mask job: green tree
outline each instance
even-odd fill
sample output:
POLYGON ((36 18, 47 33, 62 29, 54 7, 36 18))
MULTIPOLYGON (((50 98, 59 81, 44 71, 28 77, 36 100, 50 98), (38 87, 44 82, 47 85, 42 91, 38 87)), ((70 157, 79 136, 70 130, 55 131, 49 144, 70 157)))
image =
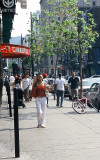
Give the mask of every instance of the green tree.
POLYGON ((81 87, 80 87, 81 89, 80 96, 82 96, 82 62, 84 54, 87 54, 90 48, 91 50, 93 43, 95 43, 96 36, 97 37, 99 36, 97 32, 96 33, 95 28, 96 24, 94 22, 93 15, 91 13, 87 13, 87 15, 86 15, 88 20, 86 22, 83 16, 85 13, 82 11, 80 11, 78 10, 75 15, 75 19, 74 20, 75 26, 73 30, 74 32, 73 31, 74 35, 74 40, 73 42, 75 43, 72 43, 74 48, 75 48, 77 56, 78 54, 80 58, 80 63, 79 61, 80 67, 80 73, 81 87))
MULTIPOLYGON (((65 22, 64 17, 66 16, 62 13, 64 13, 63 7, 61 5, 61 1, 57 2, 59 1, 50 1, 50 2, 48 1, 49 8, 48 12, 47 10, 41 11, 44 12, 45 18, 46 19, 42 19, 42 24, 43 24, 41 28, 43 41, 44 43, 44 53, 49 56, 52 55, 56 55, 55 73, 55 78, 57 74, 57 68, 59 56, 60 58, 64 53, 66 41, 65 35, 64 34, 66 25, 68 27, 70 24, 70 22, 68 21, 65 22)), ((67 11, 66 13, 70 18, 70 14, 69 16, 67 11)))
MULTIPOLYGON (((45 19, 42 19, 43 23, 42 28, 42 36, 44 40, 44 50, 47 55, 56 55, 55 74, 56 77, 56 73, 58 61, 58 57, 62 55, 64 52, 66 44, 68 49, 68 53, 69 55, 70 50, 75 50, 76 55, 79 55, 80 59, 79 65, 80 63, 80 70, 81 88, 81 96, 82 94, 82 59, 84 55, 84 54, 88 53, 88 51, 91 47, 92 49, 92 45, 95 41, 96 37, 98 37, 98 35, 96 31, 94 29, 96 25, 92 16, 92 14, 88 13, 87 12, 87 17, 88 21, 85 21, 84 17, 83 17, 85 13, 84 12, 79 10, 77 3, 77 0, 62 0, 58 1, 58 0, 53 1, 51 0, 50 2, 48 1, 49 6, 49 10, 42 11, 45 15, 45 19)), ((87 2, 85 0, 83 1, 87 2)))

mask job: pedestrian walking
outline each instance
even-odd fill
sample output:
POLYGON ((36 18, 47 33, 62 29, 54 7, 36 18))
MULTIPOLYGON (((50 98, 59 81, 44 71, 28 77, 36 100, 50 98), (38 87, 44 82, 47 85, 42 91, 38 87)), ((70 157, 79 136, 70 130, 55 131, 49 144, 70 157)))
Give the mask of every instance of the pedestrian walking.
MULTIPOLYGON (((49 84, 47 77, 47 73, 44 73, 43 76, 43 80, 46 86, 47 85, 49 84)), ((47 107, 49 107, 48 103, 49 99, 49 92, 50 91, 46 90, 46 95, 47 103, 47 107)))
POLYGON ((62 74, 60 72, 59 74, 59 78, 56 79, 55 84, 55 88, 57 96, 57 105, 55 106, 59 106, 59 99, 61 96, 61 102, 60 107, 63 107, 64 91, 65 89, 65 79, 62 78, 62 74))
POLYGON ((23 98, 24 96, 23 95, 24 93, 22 89, 22 80, 19 75, 15 80, 14 86, 17 90, 18 94, 18 106, 22 106, 24 109, 26 107, 24 103, 23 98))
POLYGON ((38 124, 37 128, 45 128, 46 124, 45 125, 46 111, 47 107, 46 106, 47 102, 46 97, 45 90, 49 88, 46 88, 45 83, 43 81, 43 77, 41 73, 40 72, 37 76, 37 80, 34 85, 33 87, 33 91, 30 96, 30 97, 35 97, 35 99, 37 111, 38 124), (33 96, 33 95, 35 91, 35 95, 33 96))
POLYGON ((29 100, 29 90, 30 82, 29 75, 28 74, 24 76, 26 77, 22 79, 22 89, 23 87, 25 101, 28 102, 29 100))
MULTIPOLYGON (((29 84, 29 96, 32 90, 33 81, 32 77, 29 77, 29 81, 30 79, 29 84)), ((29 100, 31 101, 32 99, 30 96, 29 100)))
POLYGON ((76 73, 74 72, 72 72, 72 76, 73 77, 69 78, 68 83, 68 87, 71 82, 71 92, 72 100, 75 99, 73 98, 78 96, 78 91, 79 79, 80 78, 76 77, 76 73))
POLYGON ((11 89, 13 90, 15 79, 15 78, 12 74, 9 78, 10 84, 11 89))
POLYGON ((19 76, 15 79, 14 86, 16 88, 22 88, 22 82, 19 76))

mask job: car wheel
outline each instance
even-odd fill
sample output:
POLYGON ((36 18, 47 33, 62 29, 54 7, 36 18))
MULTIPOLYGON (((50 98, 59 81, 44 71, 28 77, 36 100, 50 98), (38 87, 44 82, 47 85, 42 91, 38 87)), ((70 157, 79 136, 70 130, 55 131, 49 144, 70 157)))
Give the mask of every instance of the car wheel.
POLYGON ((72 100, 72 96, 70 94, 69 96, 69 100, 72 100))

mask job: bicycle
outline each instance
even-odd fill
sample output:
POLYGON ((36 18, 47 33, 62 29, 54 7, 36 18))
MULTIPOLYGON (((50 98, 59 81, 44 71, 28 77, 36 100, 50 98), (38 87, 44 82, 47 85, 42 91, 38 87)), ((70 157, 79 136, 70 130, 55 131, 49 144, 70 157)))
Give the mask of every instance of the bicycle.
POLYGON ((98 113, 99 111, 100 110, 96 108, 94 104, 93 104, 91 100, 87 99, 85 96, 81 98, 74 98, 73 102, 72 103, 72 107, 75 111, 76 112, 79 114, 83 114, 86 113, 87 106, 88 107, 94 108, 98 113))

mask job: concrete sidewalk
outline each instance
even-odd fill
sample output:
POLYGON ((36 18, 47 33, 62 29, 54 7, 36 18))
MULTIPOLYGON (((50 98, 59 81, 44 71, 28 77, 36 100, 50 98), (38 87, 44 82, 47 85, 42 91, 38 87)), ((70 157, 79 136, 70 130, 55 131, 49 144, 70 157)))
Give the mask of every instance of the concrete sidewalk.
MULTIPOLYGON (((72 102, 67 99, 69 98, 65 97, 64 103, 64 107, 60 108, 56 108, 56 100, 53 100, 53 96, 51 95, 50 94, 49 101, 49 106, 51 106, 47 108, 47 114, 46 121, 47 125, 46 128, 37 128, 37 117, 36 112, 35 101, 33 98, 31 102, 27 103, 26 104, 26 108, 19 107, 19 116, 20 150, 20 158, 17 159, 20 160, 57 160, 76 160, 74 159, 81 160, 100 160, 100 113, 98 113, 93 109, 88 109, 87 113, 83 115, 78 114, 73 110, 71 106, 72 102)), ((13 117, 9 118, 9 112, 7 108, 6 100, 7 100, 6 94, 4 89, 3 101, 2 108, 1 106, 0 121, 0 160, 14 160, 15 155, 14 144, 14 119, 13 117)))

